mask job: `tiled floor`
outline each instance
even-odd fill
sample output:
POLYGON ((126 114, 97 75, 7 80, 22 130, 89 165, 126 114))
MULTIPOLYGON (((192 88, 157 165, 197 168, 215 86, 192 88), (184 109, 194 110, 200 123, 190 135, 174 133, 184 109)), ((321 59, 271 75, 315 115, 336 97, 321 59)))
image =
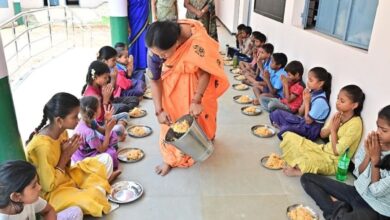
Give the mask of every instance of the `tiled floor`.
MULTIPOLYGON (((267 170, 259 165, 259 158, 272 152, 280 153, 279 140, 275 137, 264 139, 257 138, 251 134, 250 129, 255 124, 269 124, 268 114, 264 113, 259 116, 245 116, 239 111, 242 106, 233 102, 232 97, 239 94, 253 95, 250 90, 241 92, 230 89, 219 99, 218 128, 214 154, 206 161, 187 169, 173 169, 165 178, 154 174, 154 167, 162 162, 158 146, 159 127, 154 114, 153 104, 151 100, 143 100, 140 106, 148 111, 147 117, 132 120, 132 124, 143 124, 152 127, 154 132, 151 136, 139 139, 129 138, 121 147, 141 147, 146 153, 145 158, 138 163, 128 164, 122 164, 123 173, 118 180, 135 180, 143 185, 145 192, 142 198, 130 204, 121 205, 119 209, 100 219, 138 219, 142 220, 155 219, 217 220, 236 219, 286 219, 286 207, 295 203, 303 203, 312 207, 320 213, 313 201, 305 194, 299 183, 299 178, 292 178, 284 176, 282 172, 267 170)), ((89 49, 72 49, 51 62, 37 69, 16 88, 13 92, 20 130, 24 139, 40 121, 43 105, 55 92, 66 91, 79 96, 88 65, 94 58, 96 51, 89 49)), ((220 26, 219 33, 222 49, 227 42, 234 46, 234 39, 220 26)), ((231 83, 236 83, 229 71, 229 67, 224 67, 231 83)))

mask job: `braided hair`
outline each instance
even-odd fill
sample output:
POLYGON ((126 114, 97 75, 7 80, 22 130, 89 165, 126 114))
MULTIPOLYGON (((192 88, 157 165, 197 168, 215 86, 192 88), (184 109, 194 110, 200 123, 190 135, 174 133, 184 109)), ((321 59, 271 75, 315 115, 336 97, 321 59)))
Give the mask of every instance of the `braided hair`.
POLYGON ((47 123, 47 119, 51 123, 53 123, 55 118, 57 117, 64 118, 69 114, 70 114, 72 110, 80 105, 80 101, 73 95, 68 93, 62 92, 54 95, 45 105, 43 109, 43 116, 40 124, 34 130, 30 135, 28 140, 26 141, 26 145, 29 143, 35 134, 39 133, 39 132, 47 123))

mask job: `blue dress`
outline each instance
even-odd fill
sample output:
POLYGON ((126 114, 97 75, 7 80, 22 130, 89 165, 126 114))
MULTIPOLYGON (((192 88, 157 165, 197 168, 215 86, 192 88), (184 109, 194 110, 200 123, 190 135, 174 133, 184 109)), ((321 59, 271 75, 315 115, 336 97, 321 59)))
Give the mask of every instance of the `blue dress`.
POLYGON ((277 136, 281 139, 283 139, 283 134, 288 131, 290 131, 313 141, 315 141, 319 136, 322 128, 330 112, 330 107, 324 91, 317 91, 312 93, 311 104, 311 110, 308 115, 314 120, 312 124, 307 124, 304 117, 299 116, 294 114, 280 109, 273 111, 270 115, 270 120, 272 124, 276 124, 280 130, 277 136))
POLYGON ((129 54, 133 55, 134 59, 134 70, 145 69, 147 66, 147 49, 145 43, 146 30, 147 30, 149 14, 149 0, 128 0, 128 16, 131 33, 129 36, 129 54))

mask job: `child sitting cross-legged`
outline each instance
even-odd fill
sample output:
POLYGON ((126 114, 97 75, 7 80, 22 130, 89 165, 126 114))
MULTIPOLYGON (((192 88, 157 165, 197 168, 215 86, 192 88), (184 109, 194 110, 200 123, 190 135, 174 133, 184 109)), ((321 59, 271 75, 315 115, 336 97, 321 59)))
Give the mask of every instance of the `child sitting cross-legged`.
MULTIPOLYGON (((115 109, 116 107, 116 114, 112 116, 116 121, 124 127, 126 127, 129 119, 128 112, 136 106, 135 103, 128 104, 120 103, 112 103, 112 97, 113 89, 112 84, 108 83, 109 77, 109 70, 108 66, 104 63, 99 61, 93 61, 89 66, 87 75, 86 79, 86 83, 83 87, 82 92, 83 97, 89 96, 93 96, 99 99, 100 108, 99 113, 96 117, 96 121, 103 126, 105 123, 105 108, 110 105, 115 109)), ((119 141, 124 141, 125 137, 126 137, 121 130, 124 129, 114 129, 117 133, 120 138, 119 141)))
POLYGON ((304 173, 312 173, 326 175, 334 175, 336 172, 339 156, 344 154, 348 150, 347 155, 352 158, 360 142, 363 129, 363 124, 360 115, 364 105, 365 96, 362 90, 357 85, 349 85, 342 88, 339 93, 336 104, 337 111, 331 119, 327 123, 321 131, 321 138, 329 138, 329 142, 323 144, 319 144, 297 134, 292 132, 285 132, 280 146, 283 152, 282 156, 288 165, 282 171, 289 176, 298 176, 304 173))
POLYGON ((63 210, 72 206, 77 206, 81 208, 84 214, 99 217, 109 212, 111 207, 106 196, 110 189, 109 181, 113 181, 121 173, 118 171, 113 171, 113 162, 111 157, 105 153, 99 154, 94 157, 89 157, 74 164, 70 163, 71 157, 80 145, 80 135, 75 134, 69 139, 67 129, 74 129, 79 121, 78 115, 80 107, 80 103, 78 98, 68 93, 57 93, 46 103, 43 109, 43 117, 39 126, 31 134, 26 147, 26 159, 36 167, 39 180, 42 187, 40 195, 50 203, 56 211, 63 210))
POLYGON ((241 61, 239 62, 240 74, 244 74, 247 71, 255 71, 257 67, 257 62, 260 51, 262 46, 266 41, 266 36, 260 32, 256 31, 255 30, 252 34, 251 38, 252 38, 254 46, 252 51, 252 61, 250 62, 241 61))
POLYGON ((287 72, 288 76, 282 75, 281 79, 283 87, 283 92, 284 98, 274 98, 263 96, 260 99, 261 106, 265 111, 271 112, 276 109, 280 109, 288 111, 295 113, 297 112, 302 103, 302 94, 304 89, 304 85, 302 79, 303 71, 304 71, 302 63, 298 61, 291 61, 285 68, 286 73, 287 72))
MULTIPOLYGON (((102 153, 108 153, 111 157, 113 161, 114 170, 118 169, 119 161, 118 161, 116 149, 118 148, 118 138, 115 129, 123 130, 123 126, 119 124, 117 126, 115 119, 112 118, 113 110, 112 106, 105 106, 104 109, 105 113, 104 113, 106 122, 104 128, 97 123, 96 119, 100 114, 100 104, 98 99, 94 96, 87 96, 80 99, 80 107, 81 119, 75 129, 75 133, 79 134, 81 138, 80 145, 78 149, 72 156, 72 161, 76 162, 88 157, 92 157, 102 153)), ((124 131, 122 135, 127 135, 124 131)))
POLYGON ((264 69, 261 77, 264 81, 257 84, 253 85, 253 90, 256 97, 253 102, 254 105, 259 105, 260 96, 273 97, 283 97, 282 83, 281 78, 282 75, 287 75, 284 69, 287 62, 287 56, 282 53, 274 53, 271 57, 271 62, 268 68, 264 69))
POLYGON ((313 67, 308 74, 308 79, 306 83, 307 88, 303 92, 303 103, 299 109, 299 115, 296 115, 290 112, 278 109, 270 113, 270 117, 271 123, 280 128, 278 136, 281 140, 285 131, 291 131, 309 139, 314 141, 318 138, 321 130, 330 112, 329 99, 331 91, 331 85, 332 75, 325 69, 321 67, 313 67))
POLYGON ((243 72, 245 79, 243 82, 244 83, 252 86, 257 85, 265 85, 265 83, 262 78, 261 74, 265 69, 269 68, 269 66, 271 62, 271 57, 273 53, 274 49, 273 45, 269 43, 264 43, 259 49, 258 54, 256 60, 256 68, 254 69, 247 69, 247 71, 243 72))
POLYGON ((103 62, 108 66, 109 70, 109 78, 108 83, 112 85, 113 90, 111 104, 113 105, 116 114, 122 112, 127 112, 138 105, 141 97, 133 96, 120 96, 120 94, 123 89, 123 85, 117 83, 121 83, 124 81, 118 81, 118 70, 116 66, 116 62, 118 53, 113 47, 109 46, 105 46, 100 49, 98 53, 97 60, 103 62))

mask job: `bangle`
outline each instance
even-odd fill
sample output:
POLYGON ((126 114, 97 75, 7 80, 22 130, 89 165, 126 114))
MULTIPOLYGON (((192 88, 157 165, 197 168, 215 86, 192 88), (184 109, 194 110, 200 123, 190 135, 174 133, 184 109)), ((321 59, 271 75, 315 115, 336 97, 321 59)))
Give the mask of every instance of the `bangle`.
POLYGON ((65 171, 59 167, 57 166, 54 168, 56 169, 63 173, 64 175, 65 173, 65 171))
POLYGON ((201 103, 200 99, 199 101, 195 99, 193 99, 192 98, 191 103, 197 104, 201 104, 201 103))
POLYGON ((155 112, 155 115, 158 116, 165 110, 162 108, 160 110, 155 112))

